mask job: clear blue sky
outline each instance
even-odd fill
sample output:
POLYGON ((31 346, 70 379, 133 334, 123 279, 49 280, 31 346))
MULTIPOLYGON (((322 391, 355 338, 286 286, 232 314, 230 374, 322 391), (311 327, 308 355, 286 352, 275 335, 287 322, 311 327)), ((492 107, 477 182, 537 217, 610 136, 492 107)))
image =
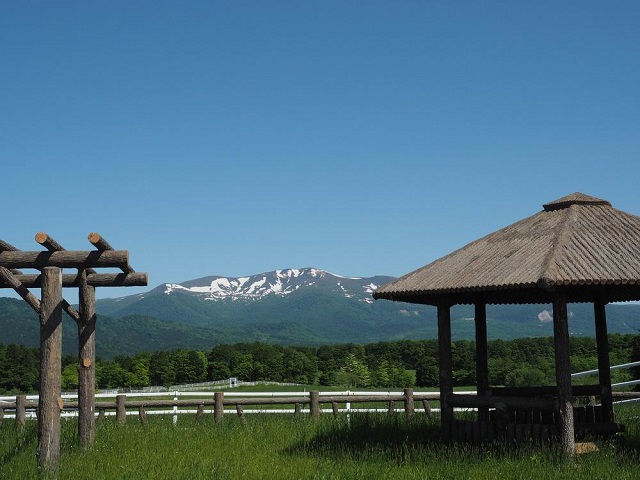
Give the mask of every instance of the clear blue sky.
MULTIPOLYGON (((27 2, 6 0, 0 4, 0 176, 2 199, 0 238, 24 250, 37 250, 34 233, 44 230, 68 249, 90 249, 86 234, 97 230, 117 249, 128 249, 133 268, 150 273, 150 287, 210 275, 241 276, 280 268, 313 266, 348 276, 403 275, 479 237, 540 211, 543 203, 577 191, 607 199, 617 208, 640 215, 640 1, 288 1, 189 1, 27 2)), ((117 297, 147 289, 101 289, 99 296, 117 297)))

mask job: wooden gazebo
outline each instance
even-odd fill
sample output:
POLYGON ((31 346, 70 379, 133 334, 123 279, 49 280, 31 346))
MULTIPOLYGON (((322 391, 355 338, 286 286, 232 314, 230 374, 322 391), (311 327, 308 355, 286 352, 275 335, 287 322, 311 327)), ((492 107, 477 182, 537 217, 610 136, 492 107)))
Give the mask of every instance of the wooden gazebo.
POLYGON ((592 420, 592 432, 616 431, 613 412, 605 305, 610 302, 640 300, 640 217, 614 209, 608 201, 579 193, 575 193, 544 205, 543 211, 484 237, 380 288, 373 294, 374 298, 437 306, 440 372, 441 418, 444 440, 451 441, 454 426, 453 408, 459 406, 478 407, 478 423, 484 427, 495 418, 491 411, 522 408, 542 412, 542 418, 550 419, 552 432, 558 436, 565 451, 571 455, 575 449, 575 433, 586 426, 574 421, 573 397, 581 395, 596 395, 600 400, 602 416, 592 420), (518 392, 490 388, 488 377, 486 315, 486 304, 552 304, 553 308, 556 378, 556 388, 523 389, 518 392), (571 388, 567 303, 589 302, 594 304, 599 380, 597 385, 571 388), (453 394, 450 309, 455 304, 475 304, 477 395, 472 397, 453 394))

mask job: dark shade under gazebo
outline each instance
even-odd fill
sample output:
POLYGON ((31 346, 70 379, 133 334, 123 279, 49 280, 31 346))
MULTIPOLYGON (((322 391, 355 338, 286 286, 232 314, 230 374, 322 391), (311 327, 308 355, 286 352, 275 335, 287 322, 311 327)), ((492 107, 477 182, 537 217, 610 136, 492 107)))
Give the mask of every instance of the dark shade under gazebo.
MULTIPOLYGON (((566 452, 574 451, 574 428, 568 340, 567 302, 589 302, 594 304, 598 352, 600 397, 606 423, 613 423, 605 305, 610 302, 640 300, 640 217, 614 209, 608 201, 578 193, 544 204, 543 211, 484 237, 380 288, 373 294, 374 298, 438 306, 438 319, 442 423, 445 439, 449 439, 453 412, 451 402, 455 397, 452 392, 450 307, 457 304, 474 304, 476 313, 476 332, 478 396, 489 397, 486 327, 486 304, 553 303, 556 364, 558 430, 566 452)), ((479 415, 483 419, 487 413, 481 409, 479 415)))

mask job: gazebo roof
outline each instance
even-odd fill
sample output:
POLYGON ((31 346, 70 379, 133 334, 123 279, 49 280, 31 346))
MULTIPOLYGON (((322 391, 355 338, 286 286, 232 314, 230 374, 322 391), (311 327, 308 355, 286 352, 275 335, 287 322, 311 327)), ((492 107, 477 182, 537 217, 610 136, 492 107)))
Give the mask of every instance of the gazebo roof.
POLYGON ((374 298, 436 305, 442 303, 456 304, 482 301, 489 304, 510 303, 551 303, 554 290, 563 289, 569 302, 588 302, 598 299, 606 302, 640 300, 640 217, 613 208, 607 201, 577 192, 544 205, 542 211, 473 242, 454 252, 379 288, 374 294, 374 298))

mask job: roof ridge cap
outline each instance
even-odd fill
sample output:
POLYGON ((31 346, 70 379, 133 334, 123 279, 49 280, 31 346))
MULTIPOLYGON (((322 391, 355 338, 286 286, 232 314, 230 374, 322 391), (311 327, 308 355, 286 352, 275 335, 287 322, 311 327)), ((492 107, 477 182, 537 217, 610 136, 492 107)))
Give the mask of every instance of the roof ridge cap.
POLYGON ((574 205, 571 205, 567 208, 560 211, 566 212, 560 228, 558 232, 547 256, 543 262, 542 272, 539 281, 541 283, 546 287, 552 286, 555 284, 554 275, 557 271, 557 266, 556 261, 558 258, 560 249, 567 241, 567 239, 571 230, 570 226, 575 222, 577 215, 577 210, 574 205))

